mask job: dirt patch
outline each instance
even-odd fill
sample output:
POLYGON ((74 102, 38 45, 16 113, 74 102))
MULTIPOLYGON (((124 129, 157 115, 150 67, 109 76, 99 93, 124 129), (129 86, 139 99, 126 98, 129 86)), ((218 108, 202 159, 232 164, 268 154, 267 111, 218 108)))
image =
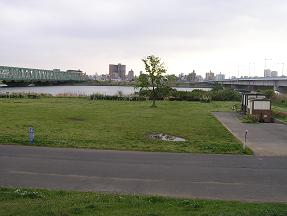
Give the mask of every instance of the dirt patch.
POLYGON ((166 134, 161 133, 159 134, 151 134, 149 137, 152 139, 165 141, 176 142, 183 142, 187 141, 183 138, 179 137, 166 134))

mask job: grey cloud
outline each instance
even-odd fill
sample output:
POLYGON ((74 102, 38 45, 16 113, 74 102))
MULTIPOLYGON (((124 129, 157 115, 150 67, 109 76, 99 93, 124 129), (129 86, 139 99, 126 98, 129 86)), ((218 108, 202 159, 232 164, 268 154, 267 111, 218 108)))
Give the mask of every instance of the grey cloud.
POLYGON ((280 0, 248 0, 160 0, 54 0, 0 0, 0 46, 5 52, 0 54, 2 61, 17 63, 20 58, 22 63, 26 61, 32 64, 33 56, 40 63, 47 65, 47 61, 56 62, 61 59, 65 62, 76 62, 72 59, 77 58, 74 53, 79 52, 77 63, 83 62, 85 68, 91 72, 95 70, 105 71, 106 63, 97 63, 96 67, 90 59, 106 59, 113 62, 117 55, 124 56, 127 62, 150 52, 155 52, 168 56, 172 56, 176 53, 191 53, 191 56, 199 56, 202 52, 215 51, 220 51, 239 49, 243 46, 250 46, 254 39, 254 46, 263 46, 266 41, 270 44, 277 45, 278 35, 283 38, 287 36, 287 32, 283 27, 287 18, 286 12, 287 6, 286 1, 280 0))

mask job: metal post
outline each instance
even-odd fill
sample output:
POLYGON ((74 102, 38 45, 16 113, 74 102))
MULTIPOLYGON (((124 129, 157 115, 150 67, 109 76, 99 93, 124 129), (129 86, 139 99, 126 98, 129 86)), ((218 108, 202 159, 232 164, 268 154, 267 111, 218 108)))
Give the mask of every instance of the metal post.
POLYGON ((34 128, 30 128, 29 131, 30 144, 34 144, 35 138, 35 132, 34 128))
POLYGON ((246 130, 245 133, 245 140, 243 148, 244 146, 244 151, 246 149, 246 145, 247 141, 248 130, 246 130))

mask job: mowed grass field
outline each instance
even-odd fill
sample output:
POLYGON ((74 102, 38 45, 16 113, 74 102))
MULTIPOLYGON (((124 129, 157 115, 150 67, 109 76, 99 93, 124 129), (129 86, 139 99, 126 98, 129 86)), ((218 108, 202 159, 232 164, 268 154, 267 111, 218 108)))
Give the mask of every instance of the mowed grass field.
POLYGON ((85 98, 43 98, 39 99, 0 99, 0 144, 16 144, 29 145, 29 139, 28 132, 30 127, 35 128, 35 145, 40 146, 86 148, 120 150, 154 151, 169 152, 221 153, 226 154, 240 154, 251 153, 250 149, 245 151, 239 141, 220 123, 212 116, 212 111, 230 111, 234 102, 214 102, 210 103, 188 102, 177 102, 163 101, 157 103, 158 108, 151 108, 149 102, 107 101, 92 101, 85 98), (185 138, 187 142, 172 142, 152 140, 148 136, 153 133, 164 133, 185 138))
POLYGON ((45 216, 69 216, 76 215, 87 216, 91 215, 112 216, 136 216, 196 216, 213 216, 211 215, 222 216, 287 216, 287 204, 248 203, 225 201, 214 201, 200 200, 180 199, 146 196, 133 196, 78 192, 51 191, 43 190, 34 190, 22 189, 20 190, 4 188, 0 189, 0 216, 14 215, 23 216, 34 216, 38 215, 45 216))

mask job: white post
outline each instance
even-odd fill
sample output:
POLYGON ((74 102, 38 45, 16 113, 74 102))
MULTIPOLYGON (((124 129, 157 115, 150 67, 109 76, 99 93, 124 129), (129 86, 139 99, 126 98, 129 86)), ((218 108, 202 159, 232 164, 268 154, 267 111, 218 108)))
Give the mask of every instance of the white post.
POLYGON ((247 141, 248 130, 246 130, 245 133, 245 141, 243 146, 244 150, 246 149, 246 145, 247 141))

